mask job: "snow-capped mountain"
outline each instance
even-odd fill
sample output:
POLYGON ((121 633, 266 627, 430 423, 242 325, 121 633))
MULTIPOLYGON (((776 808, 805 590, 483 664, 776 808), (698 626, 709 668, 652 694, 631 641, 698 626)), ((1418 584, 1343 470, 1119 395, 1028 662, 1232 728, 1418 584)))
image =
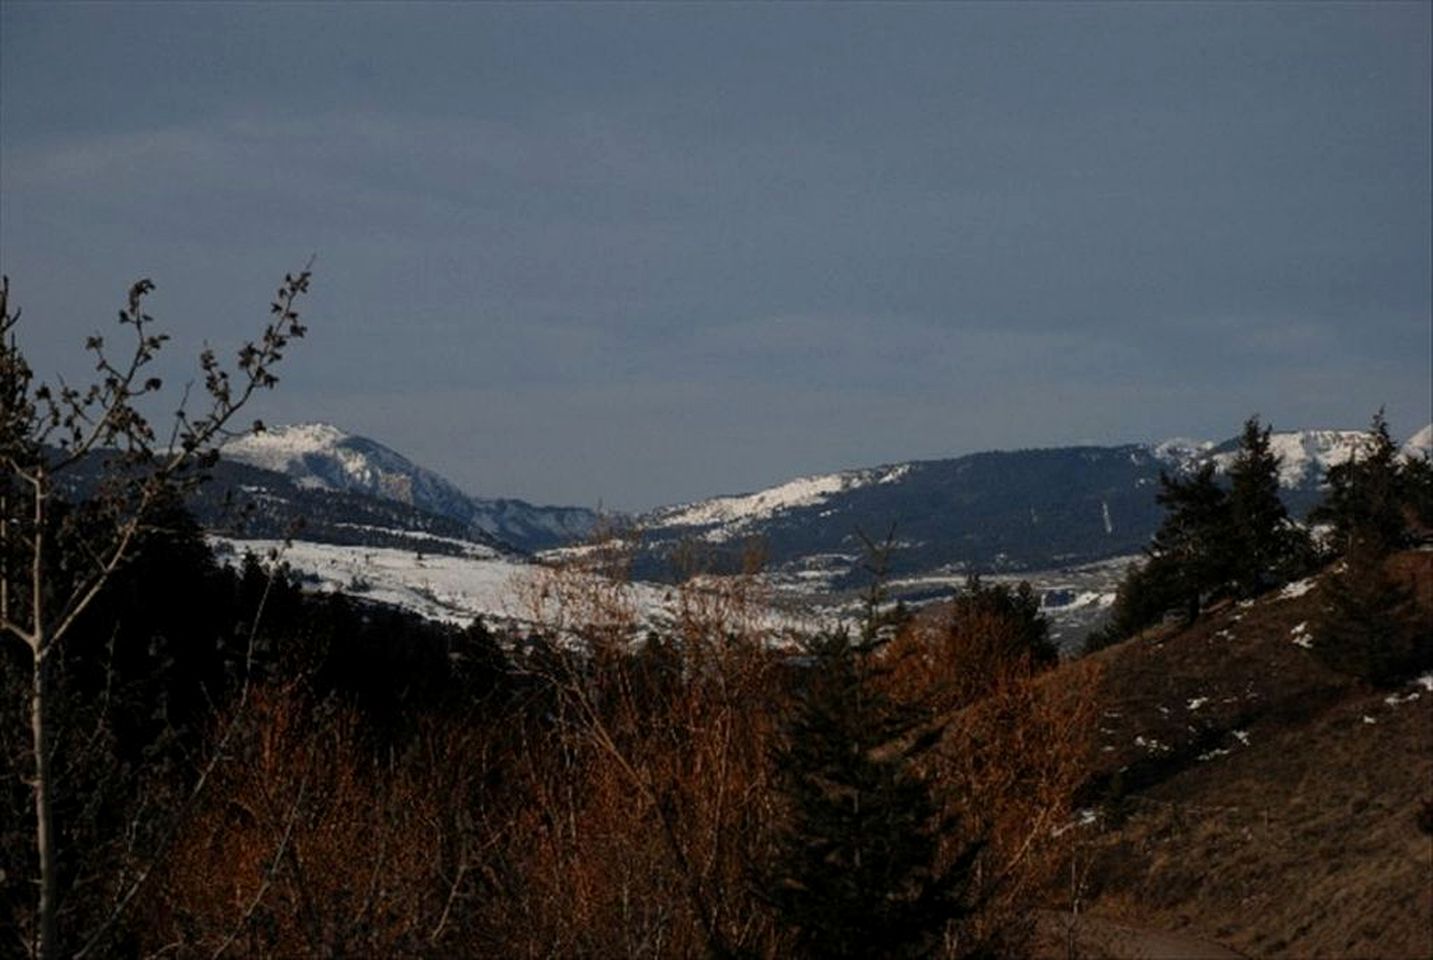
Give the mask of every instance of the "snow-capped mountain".
POLYGON ((1426 459, 1433 459, 1433 423, 1430 424, 1421 429, 1406 441, 1402 448, 1403 455, 1410 458, 1419 457, 1426 459))
POLYGON ((1016 570, 1077 564, 1139 551, 1160 515, 1152 493, 1163 462, 1142 445, 980 453, 953 459, 909 462, 801 478, 765 490, 660 509, 636 519, 648 549, 643 574, 658 576, 665 554, 684 541, 704 542, 714 554, 736 553, 750 540, 759 541, 770 566, 781 572, 841 586, 861 579, 867 540, 877 543, 892 539, 886 566, 892 576, 971 570, 1016 570))
MULTIPOLYGON (((793 576, 837 584, 854 580, 862 568, 865 539, 879 542, 892 535, 887 571, 897 576, 936 572, 1026 570, 1074 565, 1138 552, 1148 541, 1163 515, 1155 500, 1160 472, 1189 472, 1210 459, 1222 473, 1237 455, 1238 439, 1221 442, 1177 438, 1158 443, 981 453, 951 459, 911 462, 804 477, 762 490, 655 510, 637 519, 648 546, 644 574, 659 576, 664 557, 680 542, 703 542, 719 557, 750 540, 759 540, 771 565, 793 576)), ((1281 459, 1280 479, 1290 511, 1301 516, 1321 498, 1320 485, 1327 469, 1352 457, 1369 442, 1363 431, 1309 430, 1271 434, 1272 447, 1281 459)), ((1404 448, 1427 450, 1433 428, 1423 428, 1404 448)))
MULTIPOLYGON (((1238 444, 1179 438, 1157 443, 988 452, 941 460, 913 461, 796 478, 761 490, 660 508, 631 521, 644 534, 633 572, 641 580, 662 580, 674 573, 674 558, 703 560, 717 571, 736 563, 753 541, 761 546, 774 585, 807 597, 867 585, 869 544, 890 542, 884 568, 893 594, 914 601, 944 595, 969 572, 1033 579, 1043 591, 1063 642, 1082 634, 1108 604, 1122 566, 1145 546, 1163 516, 1155 498, 1161 472, 1187 472, 1211 460, 1222 473, 1233 460, 1238 444), (694 541, 708 555, 699 558, 685 548, 694 541)), ((305 578, 439 618, 459 619, 479 613, 508 617, 513 585, 537 569, 507 545, 533 552, 571 544, 589 532, 597 519, 590 511, 470 497, 445 478, 374 441, 322 424, 299 424, 237 439, 226 446, 212 482, 199 490, 192 505, 201 522, 238 552, 288 536, 297 518, 305 522, 285 556, 305 578)), ((1313 430, 1272 434, 1286 501, 1297 516, 1318 502, 1324 471, 1352 456, 1369 442, 1361 431, 1313 430)), ((1406 456, 1429 456, 1432 424, 1416 433, 1402 448, 1406 456)))
MULTIPOLYGON (((1330 467, 1343 463, 1367 448, 1369 441, 1367 432, 1351 430, 1305 430, 1270 433, 1271 451, 1280 458, 1280 485, 1287 490, 1316 488, 1330 467)), ((1162 442, 1153 448, 1156 456, 1176 470, 1191 471, 1212 458, 1219 474, 1225 473, 1237 455, 1240 440, 1234 438, 1217 444, 1180 439, 1162 442)))
POLYGON ((329 424, 314 423, 274 427, 232 440, 221 449, 222 459, 285 476, 304 490, 352 492, 405 504, 464 524, 472 534, 494 538, 523 550, 539 550, 585 536, 597 521, 594 512, 577 507, 543 507, 512 499, 486 499, 469 496, 449 481, 378 442, 349 434, 329 424))
POLYGON ((713 498, 695 503, 662 508, 652 512, 645 520, 652 526, 713 527, 712 540, 731 540, 755 524, 796 508, 817 506, 833 495, 854 490, 864 486, 895 482, 910 469, 910 464, 803 477, 756 493, 713 498))

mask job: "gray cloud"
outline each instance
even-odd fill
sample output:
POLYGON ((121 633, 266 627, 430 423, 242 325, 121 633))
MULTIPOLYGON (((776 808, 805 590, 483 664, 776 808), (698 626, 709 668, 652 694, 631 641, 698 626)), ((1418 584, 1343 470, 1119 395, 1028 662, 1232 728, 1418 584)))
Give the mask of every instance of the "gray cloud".
POLYGON ((1231 432, 1254 409, 1283 425, 1360 425, 1380 402, 1406 430, 1430 416, 1429 9, 1425 4, 1334 5, 562 6, 7 5, 0 9, 0 256, 32 318, 28 343, 43 369, 63 366, 138 275, 159 281, 156 310, 191 351, 203 340, 231 346, 261 313, 272 281, 318 251, 312 335, 268 409, 287 418, 329 417, 420 456, 479 492, 630 507, 765 483, 793 473, 987 447, 1231 432))

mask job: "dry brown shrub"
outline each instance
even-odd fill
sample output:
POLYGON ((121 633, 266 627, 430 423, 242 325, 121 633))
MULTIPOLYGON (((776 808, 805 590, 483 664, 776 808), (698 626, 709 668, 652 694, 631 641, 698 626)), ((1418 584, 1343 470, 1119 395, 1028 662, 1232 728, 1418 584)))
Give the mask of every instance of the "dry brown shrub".
POLYGON ((1015 948, 1041 892, 1065 858, 1075 834, 1064 829, 1071 820, 1073 795, 1088 774, 1099 710, 1100 671, 1094 663, 1079 661, 1041 672, 1027 656, 1011 656, 1014 624, 990 612, 942 609, 918 618, 895 637, 885 655, 885 682, 893 697, 924 713, 941 738, 920 760, 926 775, 934 779, 954 827, 942 840, 942 857, 953 858, 973 840, 987 844, 976 865, 975 898, 981 905, 965 940, 1015 948))
POLYGON ((528 664, 556 694, 553 723, 536 737, 523 757, 523 774, 532 807, 515 827, 512 848, 523 861, 520 913, 526 920, 509 952, 525 955, 674 956, 768 952, 773 935, 765 911, 749 889, 748 877, 768 842, 771 800, 769 758, 779 702, 779 658, 768 651, 769 625, 756 577, 690 577, 667 597, 668 615, 658 624, 640 625, 631 589, 624 581, 601 578, 590 563, 547 572, 531 591, 533 618, 551 641, 544 656, 528 664))
POLYGON ((145 904, 143 928, 147 948, 171 955, 271 957, 412 955, 438 950, 457 936, 454 908, 483 852, 467 804, 481 752, 469 731, 428 731, 402 756, 375 757, 360 741, 355 716, 347 710, 316 710, 292 687, 257 690, 250 704, 243 735, 230 745, 234 755, 216 768, 216 781, 174 846, 145 904))

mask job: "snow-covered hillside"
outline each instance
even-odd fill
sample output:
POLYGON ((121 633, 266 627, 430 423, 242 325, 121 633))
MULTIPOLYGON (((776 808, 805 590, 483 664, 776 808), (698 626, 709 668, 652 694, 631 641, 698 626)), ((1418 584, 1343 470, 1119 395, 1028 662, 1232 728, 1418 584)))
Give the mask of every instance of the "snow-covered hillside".
POLYGON ((366 438, 350 435, 329 424, 313 423, 274 427, 230 441, 221 449, 224 457, 290 476, 301 485, 315 488, 357 491, 414 505, 445 516, 458 517, 473 510, 470 498, 449 481, 388 448, 366 438))
MULTIPOLYGON (((1271 450, 1280 459, 1280 485, 1287 489, 1319 484, 1329 468, 1346 462, 1355 455, 1366 450, 1369 444, 1368 434, 1364 431, 1342 430, 1309 430, 1305 431, 1272 433, 1270 437, 1271 450)), ((1231 441, 1220 445, 1212 453, 1218 472, 1227 471, 1237 455, 1237 442, 1231 441)))
POLYGON ((262 558, 274 555, 289 565, 313 589, 343 592, 353 596, 407 609, 430 619, 466 624, 478 615, 505 618, 517 616, 516 598, 522 578, 530 576, 533 566, 488 552, 477 551, 461 556, 422 554, 410 550, 317 543, 303 541, 241 540, 210 538, 219 557, 233 561, 249 551, 262 558))
MULTIPOLYGON (((1360 430, 1303 430, 1272 433, 1270 437, 1271 450, 1280 458, 1280 485, 1286 489, 1314 488, 1318 486, 1329 468, 1342 464, 1369 447, 1369 434, 1360 430)), ((1213 460, 1219 473, 1226 472, 1238 453, 1238 439, 1232 439, 1216 444, 1178 438, 1155 445, 1152 451, 1157 458, 1177 469, 1191 471, 1209 459, 1213 460)), ((1404 455, 1426 455, 1433 441, 1433 423, 1413 435, 1402 447, 1404 455)))
POLYGON ((655 526, 692 527, 718 526, 711 540, 725 540, 738 536, 751 525, 789 510, 820 505, 833 495, 871 485, 895 482, 910 470, 910 465, 902 465, 803 477, 755 493, 722 497, 660 509, 649 514, 647 519, 655 526))
MULTIPOLYGON (((658 584, 609 581, 593 573, 555 573, 549 567, 476 547, 463 555, 428 554, 410 550, 292 541, 236 539, 210 536, 209 540, 221 562, 236 564, 249 552, 267 562, 275 559, 290 566, 308 591, 340 592, 356 598, 404 609, 432 620, 465 625, 480 616, 492 621, 560 624, 600 593, 625 607, 639 624, 653 625, 677 616, 681 597, 675 588, 658 584), (560 607, 565 593, 577 606, 564 612, 560 607)), ((804 629, 810 625, 801 617, 772 605, 759 612, 760 621, 776 635, 804 629)))
MULTIPOLYGON (((850 585, 861 575, 864 537, 880 539, 891 530, 896 538, 886 558, 892 571, 901 575, 948 570, 1029 571, 1090 562, 1141 550, 1163 516, 1155 499, 1160 471, 1191 472, 1207 461, 1226 472, 1237 453, 1238 442, 1176 438, 1159 443, 978 453, 944 460, 918 461, 797 478, 762 490, 659 509, 637 518, 649 559, 643 574, 658 577, 664 557, 679 555, 681 543, 700 541, 719 551, 753 539, 761 544, 769 565, 792 578, 850 585)), ((1289 509, 1300 517, 1322 498, 1321 485, 1327 469, 1345 462, 1369 442, 1365 431, 1305 430, 1271 434, 1272 448, 1281 460, 1280 479, 1289 509)), ((1426 448, 1433 431, 1427 427, 1410 440, 1408 448, 1426 448)))
POLYGON ((1433 422, 1424 427, 1407 440, 1401 449, 1404 455, 1411 458, 1420 456, 1426 459, 1433 458, 1433 422))
POLYGON ((471 497, 439 474, 420 466, 395 451, 368 438, 352 435, 326 423, 310 423, 275 427, 230 441, 221 450, 223 458, 285 475, 307 488, 357 492, 401 502, 466 524, 474 529, 525 550, 534 550, 586 536, 597 519, 591 511, 570 507, 537 507, 519 500, 471 497))
MULTIPOLYGON (((835 506, 843 496, 879 484, 899 484, 911 478, 914 469, 952 461, 907 463, 802 477, 750 493, 726 496, 654 510, 641 518, 641 527, 649 532, 678 528, 700 529, 708 542, 724 542, 743 536, 777 518, 824 505, 835 506)), ((1281 461, 1280 482, 1286 489, 1315 488, 1329 467, 1345 462, 1368 442, 1363 431, 1335 430, 1309 430, 1271 434, 1271 445, 1281 461)), ((1187 438, 1174 438, 1158 443, 1131 449, 1130 460, 1138 468, 1149 458, 1154 464, 1178 471, 1191 471, 1210 458, 1222 474, 1237 454, 1237 439, 1221 443, 1187 438)), ((1429 427, 1408 443, 1429 443, 1429 427)), ((1023 452, 1017 451, 1007 455, 1020 456, 1023 452)))

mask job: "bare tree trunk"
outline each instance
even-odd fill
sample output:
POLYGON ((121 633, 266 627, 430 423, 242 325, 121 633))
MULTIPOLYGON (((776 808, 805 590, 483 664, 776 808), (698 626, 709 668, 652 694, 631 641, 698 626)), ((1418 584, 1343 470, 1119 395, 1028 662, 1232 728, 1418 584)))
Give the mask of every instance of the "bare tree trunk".
POLYGON ((49 647, 44 618, 44 557, 47 490, 43 465, 34 479, 34 498, 32 543, 31 612, 32 629, 29 639, 32 657, 32 675, 30 713, 34 767, 33 787, 36 823, 36 845, 40 870, 39 925, 35 954, 38 960, 46 960, 57 955, 57 905, 58 885, 50 769, 50 732, 47 726, 47 701, 46 664, 49 647))
POLYGON ((56 921, 58 885, 54 825, 52 816, 49 735, 46 723, 46 701, 47 691, 43 636, 39 635, 32 645, 32 680, 30 714, 35 769, 33 787, 36 823, 36 842, 40 871, 39 922, 35 956, 41 960, 57 956, 57 925, 56 921))

